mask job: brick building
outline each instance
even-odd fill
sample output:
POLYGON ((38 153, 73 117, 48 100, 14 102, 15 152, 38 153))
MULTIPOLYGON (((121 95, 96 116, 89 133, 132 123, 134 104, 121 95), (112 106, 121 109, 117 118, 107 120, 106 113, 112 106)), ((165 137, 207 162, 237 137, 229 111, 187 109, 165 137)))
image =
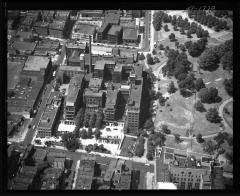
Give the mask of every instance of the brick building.
POLYGON ((117 25, 112 25, 112 26, 108 32, 107 35, 107 39, 110 44, 118 44, 122 41, 121 37, 122 39, 122 34, 123 30, 121 26, 117 25))
POLYGON ((88 43, 89 41, 89 35, 91 39, 91 41, 92 43, 96 33, 96 27, 94 25, 90 25, 86 24, 76 23, 74 27, 73 28, 72 35, 72 39, 76 39, 80 41, 81 42, 88 43))
POLYGON ((84 75, 75 75, 70 81, 69 87, 64 110, 64 115, 66 120, 74 121, 73 120, 82 102, 82 91, 84 84, 84 75))
POLYGON ((49 24, 49 36, 53 37, 60 38, 62 39, 65 33, 66 29, 66 24, 67 24, 65 20, 54 20, 53 22, 49 24))
POLYGON ((118 102, 118 90, 113 90, 115 91, 108 91, 107 94, 106 104, 104 112, 105 114, 105 120, 108 121, 114 121, 116 120, 115 116, 116 110, 117 112, 118 102))

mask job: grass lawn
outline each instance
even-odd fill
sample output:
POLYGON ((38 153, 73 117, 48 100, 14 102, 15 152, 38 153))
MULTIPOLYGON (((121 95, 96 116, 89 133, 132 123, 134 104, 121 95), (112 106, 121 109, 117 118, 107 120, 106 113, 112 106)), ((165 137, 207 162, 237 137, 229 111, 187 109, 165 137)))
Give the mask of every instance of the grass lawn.
POLYGON ((225 107, 226 109, 227 107, 227 110, 231 113, 229 114, 228 114, 224 112, 223 113, 223 117, 230 127, 233 128, 233 117, 232 119, 233 111, 233 102, 230 102, 226 104, 225 107))
POLYGON ((136 140, 135 138, 125 136, 122 144, 120 156, 123 156, 128 157, 129 147, 135 145, 133 144, 137 141, 136 140))
POLYGON ((176 143, 175 138, 176 137, 166 136, 165 146, 175 148, 182 150, 184 150, 188 149, 190 152, 190 150, 194 152, 203 153, 202 146, 203 145, 198 143, 194 140, 192 140, 192 146, 191 144, 191 140, 186 140, 178 144, 176 143))

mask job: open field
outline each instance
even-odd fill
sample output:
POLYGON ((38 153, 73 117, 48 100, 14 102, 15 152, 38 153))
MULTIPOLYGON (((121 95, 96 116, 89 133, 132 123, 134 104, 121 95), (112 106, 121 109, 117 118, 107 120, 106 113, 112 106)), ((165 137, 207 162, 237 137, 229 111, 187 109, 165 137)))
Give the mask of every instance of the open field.
POLYGON ((165 146, 174 148, 182 150, 186 150, 201 153, 203 153, 202 146, 202 145, 196 142, 197 141, 193 139, 191 144, 191 140, 186 140, 178 144, 176 143, 175 138, 175 137, 170 136, 166 136, 166 139, 165 146))
POLYGON ((232 119, 233 115, 232 117, 233 113, 233 102, 230 102, 226 104, 224 108, 228 108, 226 109, 228 110, 230 114, 228 114, 223 111, 223 117, 230 127, 233 129, 233 117, 232 119))
POLYGON ((135 138, 129 137, 125 136, 127 137, 124 137, 124 140, 123 140, 121 149, 120 156, 123 156, 128 157, 129 148, 133 146, 135 144, 136 140, 135 138))

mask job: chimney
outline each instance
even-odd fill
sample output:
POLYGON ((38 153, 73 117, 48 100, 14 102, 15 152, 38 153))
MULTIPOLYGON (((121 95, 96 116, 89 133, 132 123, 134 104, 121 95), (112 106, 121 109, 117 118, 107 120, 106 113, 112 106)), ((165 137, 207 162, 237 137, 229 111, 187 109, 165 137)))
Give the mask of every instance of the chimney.
POLYGON ((92 65, 91 52, 91 35, 89 35, 89 73, 93 72, 92 71, 91 69, 92 65))

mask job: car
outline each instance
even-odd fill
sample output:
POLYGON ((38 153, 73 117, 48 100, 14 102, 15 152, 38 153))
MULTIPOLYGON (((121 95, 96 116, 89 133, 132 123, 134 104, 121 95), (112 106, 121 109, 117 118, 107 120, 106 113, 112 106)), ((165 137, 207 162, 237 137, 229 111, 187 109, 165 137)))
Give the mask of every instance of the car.
POLYGON ((34 128, 37 126, 33 125, 32 129, 36 129, 34 128))

